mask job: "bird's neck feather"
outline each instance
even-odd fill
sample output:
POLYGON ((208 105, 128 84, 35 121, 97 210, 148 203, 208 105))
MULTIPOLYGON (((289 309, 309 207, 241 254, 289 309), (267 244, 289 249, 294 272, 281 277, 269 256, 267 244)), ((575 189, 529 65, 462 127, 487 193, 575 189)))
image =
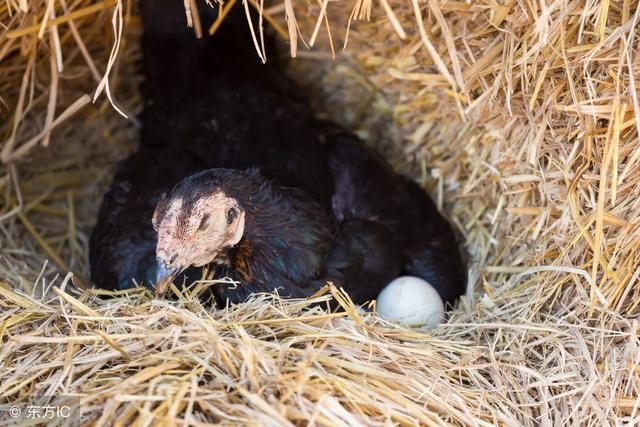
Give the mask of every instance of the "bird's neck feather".
MULTIPOLYGON (((322 208, 307 195, 299 190, 272 186, 266 186, 244 201, 246 218, 244 236, 234 250, 233 267, 247 280, 256 283, 279 276, 294 283, 302 282, 319 274, 331 243, 331 222, 322 208)), ((278 285, 265 283, 265 286, 278 285)))

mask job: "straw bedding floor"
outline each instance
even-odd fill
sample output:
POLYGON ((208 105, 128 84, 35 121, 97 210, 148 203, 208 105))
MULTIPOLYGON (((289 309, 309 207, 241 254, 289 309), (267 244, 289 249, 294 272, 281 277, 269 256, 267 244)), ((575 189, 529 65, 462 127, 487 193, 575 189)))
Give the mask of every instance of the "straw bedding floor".
POLYGON ((88 424, 148 425, 180 423, 366 425, 386 424, 541 425, 632 425, 640 422, 640 256, 638 251, 640 215, 640 14, 638 1, 413 1, 285 3, 267 9, 285 37, 294 38, 293 12, 302 32, 287 46, 298 56, 291 73, 305 86, 318 111, 343 122, 385 153, 397 168, 419 179, 455 224, 469 257, 469 291, 444 326, 428 333, 400 328, 357 310, 334 288, 313 301, 336 297, 343 309, 331 314, 309 301, 285 301, 266 295, 224 311, 202 306, 191 292, 178 301, 159 301, 141 290, 104 298, 82 288, 86 281, 88 233, 115 160, 128 154, 136 137, 138 36, 141 30, 133 3, 9 0, 0 4, 0 133, 2 165, 0 217, 0 424, 12 424, 10 407, 32 403, 70 406, 73 420, 88 424), (347 52, 341 49, 352 12, 347 52), (327 27, 338 58, 333 62, 327 27))

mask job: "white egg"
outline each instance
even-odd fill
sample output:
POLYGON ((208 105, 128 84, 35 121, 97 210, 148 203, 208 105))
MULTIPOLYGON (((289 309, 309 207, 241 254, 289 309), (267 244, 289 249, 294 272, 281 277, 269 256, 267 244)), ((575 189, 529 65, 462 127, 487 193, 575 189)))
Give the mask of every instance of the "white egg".
POLYGON ((420 278, 412 276, 402 276, 393 280, 382 290, 378 296, 376 304, 377 311, 380 316, 387 319, 407 326, 433 328, 444 321, 444 303, 435 288, 426 281, 420 278))

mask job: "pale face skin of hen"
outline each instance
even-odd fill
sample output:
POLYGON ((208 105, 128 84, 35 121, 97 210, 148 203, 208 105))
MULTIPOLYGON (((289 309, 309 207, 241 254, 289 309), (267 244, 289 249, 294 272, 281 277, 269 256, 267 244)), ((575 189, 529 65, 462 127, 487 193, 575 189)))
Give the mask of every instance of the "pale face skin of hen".
POLYGON ((221 191, 217 191, 212 194, 199 198, 191 207, 185 207, 183 199, 179 198, 173 199, 165 203, 158 203, 153 218, 153 225, 158 237, 156 249, 157 266, 156 283, 156 295, 163 296, 175 276, 190 266, 201 267, 213 261, 221 250, 235 246, 243 237, 245 225, 245 212, 239 205, 236 199, 228 196, 221 191))

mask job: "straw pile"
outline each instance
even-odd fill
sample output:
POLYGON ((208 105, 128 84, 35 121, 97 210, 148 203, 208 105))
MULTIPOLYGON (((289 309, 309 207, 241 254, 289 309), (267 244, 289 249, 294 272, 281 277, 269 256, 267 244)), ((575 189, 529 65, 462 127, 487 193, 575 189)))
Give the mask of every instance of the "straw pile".
MULTIPOLYGON (((458 229, 469 255, 470 281, 468 295, 451 314, 449 321, 430 335, 393 326, 370 314, 361 314, 334 289, 343 309, 333 314, 307 302, 260 296, 242 306, 213 311, 188 294, 176 302, 155 300, 141 289, 101 300, 94 291, 77 290, 87 279, 87 237, 114 161, 131 151, 136 137, 135 113, 140 109, 135 65, 140 24, 130 3, 8 0, 0 5, 0 135, 2 140, 0 298, 0 405, 7 406, 40 397, 81 410, 84 422, 131 423, 215 422, 278 425, 293 423, 332 424, 611 425, 640 422, 640 254, 639 250, 640 187, 640 5, 637 1, 469 2, 439 0, 345 4, 336 2, 286 2, 267 11, 291 36, 295 35, 294 12, 301 32, 291 49, 302 59, 291 72, 306 84, 319 110, 349 126, 385 152, 396 166, 423 182, 458 229), (317 27, 316 50, 307 54, 301 36, 309 45, 317 27), (347 53, 340 52, 352 12, 347 53), (327 26, 338 58, 332 62, 327 26), (75 287, 66 272, 73 270, 75 287), (131 118, 124 120, 114 107, 131 118)), ((3 411, 0 420, 11 421, 3 411)))

